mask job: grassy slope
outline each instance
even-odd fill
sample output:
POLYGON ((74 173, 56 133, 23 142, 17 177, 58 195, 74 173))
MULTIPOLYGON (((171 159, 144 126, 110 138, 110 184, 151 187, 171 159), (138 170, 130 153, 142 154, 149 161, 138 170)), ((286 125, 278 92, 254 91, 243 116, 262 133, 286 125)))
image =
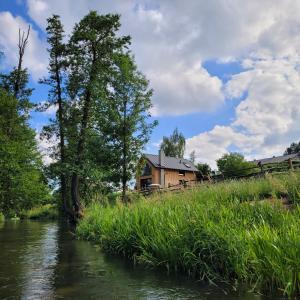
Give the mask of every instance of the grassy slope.
POLYGON ((105 251, 118 254, 133 259, 137 262, 156 267, 163 267, 169 271, 182 272, 197 278, 218 282, 223 281, 231 283, 235 281, 248 283, 259 291, 273 291, 279 289, 289 295, 299 294, 300 286, 300 206, 296 205, 292 211, 288 211, 279 204, 273 204, 263 201, 257 201, 267 197, 278 198, 284 196, 295 202, 300 198, 298 187, 300 192, 300 177, 294 173, 285 176, 239 182, 235 181, 196 189, 177 194, 158 195, 135 203, 127 207, 120 205, 104 207, 96 204, 89 207, 86 212, 86 216, 77 228, 77 236, 99 242, 105 251))

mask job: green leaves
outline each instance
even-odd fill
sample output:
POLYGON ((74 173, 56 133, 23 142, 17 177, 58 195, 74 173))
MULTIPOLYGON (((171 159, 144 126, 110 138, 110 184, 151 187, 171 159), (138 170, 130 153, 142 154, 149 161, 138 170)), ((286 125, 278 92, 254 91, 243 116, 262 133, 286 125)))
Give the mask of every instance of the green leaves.
POLYGON ((44 181, 41 158, 38 152, 35 137, 35 132, 29 128, 25 118, 18 111, 18 106, 19 102, 11 95, 0 89, 0 211, 7 213, 18 213, 23 209, 27 209, 39 203, 46 202, 49 198, 49 191, 44 181))
POLYGON ((181 158, 183 157, 185 149, 185 139, 182 133, 179 132, 177 128, 176 128, 170 137, 163 137, 163 140, 160 146, 161 150, 163 150, 166 156, 181 158))

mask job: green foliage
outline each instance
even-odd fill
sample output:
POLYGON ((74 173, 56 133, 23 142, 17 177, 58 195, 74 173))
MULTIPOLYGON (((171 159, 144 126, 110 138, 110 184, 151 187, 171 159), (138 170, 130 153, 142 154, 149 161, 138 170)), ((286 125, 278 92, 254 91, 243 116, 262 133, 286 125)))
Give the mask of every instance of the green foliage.
POLYGON ((22 218, 31 219, 57 219, 58 217, 58 210, 56 206, 57 205, 49 204, 44 204, 46 205, 37 206, 25 211, 22 211, 20 215, 22 218))
POLYGON ((284 155, 293 154, 300 152, 300 142, 296 143, 297 142, 292 142, 294 143, 290 143, 292 144, 288 147, 287 148, 284 153, 284 155))
POLYGON ((170 272, 182 272, 199 279, 233 284, 237 282, 250 284, 254 289, 264 292, 281 290, 285 294, 290 296, 299 294, 300 284, 299 278, 300 262, 300 207, 296 205, 293 210, 288 211, 280 205, 280 200, 274 200, 284 193, 293 194, 292 187, 299 192, 300 176, 294 173, 289 175, 277 177, 268 177, 264 179, 254 179, 247 181, 233 181, 190 190, 180 194, 172 194, 156 195, 149 199, 138 201, 132 205, 103 206, 96 204, 91 205, 85 213, 85 217, 77 228, 77 236, 98 242, 106 252, 119 254, 140 263, 155 267, 163 268, 170 272), (266 197, 273 197, 273 202, 263 201, 266 197))
POLYGON ((184 154, 185 148, 185 138, 182 133, 179 132, 177 128, 176 128, 169 138, 165 136, 164 136, 162 142, 160 146, 160 149, 164 151, 165 155, 173 157, 182 158, 184 154))
POLYGON ((142 74, 138 71, 133 58, 130 54, 119 54, 114 56, 115 66, 111 77, 111 88, 108 90, 107 103, 101 107, 102 113, 99 114, 100 117, 98 126, 103 130, 109 145, 111 159, 111 166, 113 174, 113 181, 117 186, 122 185, 124 199, 128 181, 133 177, 136 170, 139 157, 144 146, 148 141, 153 128, 158 123, 149 121, 150 115, 149 111, 152 106, 151 102, 152 90, 148 88, 148 82, 142 74))
POLYGON ((199 171, 202 177, 203 176, 210 176, 211 172, 211 170, 210 166, 206 163, 198 163, 196 166, 199 171))
POLYGON ((18 98, 18 103, 17 108, 19 112, 23 114, 23 113, 28 117, 29 112, 34 106, 30 101, 30 97, 32 93, 33 89, 27 87, 29 76, 27 69, 19 70, 18 71, 15 67, 9 74, 0 74, 0 88, 4 89, 7 93, 14 95, 14 88, 17 80, 19 80, 19 90, 16 96, 17 100, 18 98))
POLYGON ((5 217, 3 213, 1 211, 0 214, 0 222, 1 222, 5 221, 5 217))
POLYGON ((219 171, 223 174, 225 178, 230 178, 234 177, 245 176, 255 172, 257 171, 253 168, 256 166, 254 163, 248 162, 244 159, 243 155, 238 153, 231 153, 229 154, 224 154, 221 158, 216 161, 219 171))
POLYGON ((18 112, 19 101, 2 89, 0 91, 0 210, 7 214, 17 213, 23 209, 28 209, 38 204, 49 200, 49 191, 44 178, 42 170, 42 164, 35 139, 35 133, 28 125, 24 116, 18 112))
POLYGON ((115 186, 119 187, 121 182, 125 189, 128 181, 132 178, 137 158, 148 139, 154 123, 148 122, 152 91, 148 87, 148 82, 142 74, 138 71, 133 58, 128 51, 130 37, 117 34, 120 27, 120 16, 115 14, 100 15, 96 11, 92 11, 76 24, 68 41, 64 45, 63 40, 64 31, 58 15, 54 15, 49 19, 47 28, 49 48, 49 76, 41 81, 50 86, 49 96, 45 108, 57 103, 58 109, 56 117, 49 125, 44 127, 43 136, 50 139, 54 136, 59 138, 59 143, 53 147, 51 155, 58 160, 47 169, 54 182, 61 186, 62 198, 65 193, 72 202, 69 206, 78 210, 92 198, 108 194, 115 186), (67 192, 63 193, 64 185, 67 192))

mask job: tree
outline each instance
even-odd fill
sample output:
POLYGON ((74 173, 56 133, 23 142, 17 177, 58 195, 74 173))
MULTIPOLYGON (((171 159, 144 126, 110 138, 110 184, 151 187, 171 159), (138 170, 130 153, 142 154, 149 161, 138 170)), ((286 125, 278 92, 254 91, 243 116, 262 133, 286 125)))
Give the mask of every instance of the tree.
POLYGON ((211 170, 210 166, 206 163, 198 163, 196 166, 199 171, 199 172, 203 178, 203 176, 210 176, 211 172, 211 170))
POLYGON ((18 112, 25 114, 27 118, 29 111, 33 106, 29 99, 32 93, 33 89, 27 88, 28 80, 29 78, 27 70, 23 68, 23 60, 30 32, 30 27, 29 25, 27 33, 23 32, 19 29, 18 55, 18 62, 16 67, 8 74, 0 74, 0 86, 4 89, 9 93, 13 94, 16 99, 18 99, 18 112))
POLYGON ((132 177, 135 172, 140 155, 144 145, 148 142, 150 133, 157 122, 147 122, 150 116, 149 111, 152 105, 151 102, 152 90, 148 88, 148 82, 142 74, 138 71, 133 59, 129 54, 117 54, 115 57, 115 66, 112 75, 110 89, 108 89, 107 106, 107 111, 103 114, 105 121, 101 120, 102 128, 107 129, 105 133, 111 146, 111 155, 113 155, 113 168, 115 183, 121 183, 122 189, 122 200, 127 203, 126 191, 128 182, 132 177))
POLYGON ((43 174, 41 158, 37 149, 35 138, 35 132, 28 126, 27 121, 18 111, 18 100, 0 88, 0 210, 10 215, 14 213, 18 213, 23 209, 27 209, 44 202, 50 200, 48 188, 43 174))
POLYGON ((252 169, 256 166, 254 163, 248 162, 245 160, 243 155, 238 153, 232 153, 228 154, 224 154, 221 158, 216 161, 219 171, 227 178, 235 177, 244 176, 248 175, 254 172, 254 169, 252 169))
POLYGON ((67 189, 66 160, 65 133, 65 128, 66 106, 67 104, 64 98, 63 86, 64 72, 66 64, 66 47, 63 42, 64 32, 59 15, 54 15, 46 20, 48 25, 46 29, 47 33, 47 39, 49 46, 48 52, 50 57, 48 70, 49 74, 48 78, 40 79, 40 83, 49 85, 48 101, 43 104, 43 109, 47 109, 51 106, 57 106, 56 119, 52 120, 52 124, 44 127, 43 134, 42 136, 49 139, 55 136, 59 139, 58 152, 58 158, 59 162, 56 165, 59 174, 60 182, 60 188, 61 196, 65 213, 70 213, 70 210, 68 206, 67 195, 67 189))
POLYGON ((196 157, 195 152, 195 150, 191 152, 190 155, 190 160, 194 165, 196 157))
POLYGON ((35 132, 28 126, 29 111, 33 106, 29 100, 33 89, 27 88, 28 80, 28 74, 26 69, 23 69, 23 59, 28 39, 30 28, 28 28, 27 34, 19 32, 19 53, 18 66, 13 69, 9 74, 1 74, 0 77, 0 210, 8 214, 19 212, 23 209, 28 209, 38 204, 50 199, 49 192, 43 172, 41 158, 37 149, 37 144, 35 138, 35 132))
POLYGON ((288 147, 287 148, 284 153, 284 155, 286 155, 298 153, 300 152, 300 142, 296 143, 297 142, 292 142, 294 143, 290 143, 292 144, 288 147))
POLYGON ((176 128, 169 138, 165 136, 164 136, 162 142, 160 146, 160 149, 164 151, 165 155, 178 158, 182 158, 184 154, 185 148, 185 139, 182 133, 179 132, 177 128, 176 128))
POLYGON ((73 119, 72 134, 70 146, 74 145, 74 159, 72 168, 71 189, 71 193, 72 203, 77 217, 82 214, 79 191, 80 179, 83 175, 86 158, 87 142, 91 133, 94 132, 91 127, 96 118, 97 105, 101 106, 101 102, 109 81, 109 71, 113 64, 113 58, 114 54, 122 51, 129 43, 130 39, 128 36, 122 37, 117 37, 116 34, 120 26, 120 19, 119 15, 99 15, 93 10, 79 22, 75 27, 70 39, 68 46, 68 58, 69 66, 68 91, 73 103, 71 114, 73 119))

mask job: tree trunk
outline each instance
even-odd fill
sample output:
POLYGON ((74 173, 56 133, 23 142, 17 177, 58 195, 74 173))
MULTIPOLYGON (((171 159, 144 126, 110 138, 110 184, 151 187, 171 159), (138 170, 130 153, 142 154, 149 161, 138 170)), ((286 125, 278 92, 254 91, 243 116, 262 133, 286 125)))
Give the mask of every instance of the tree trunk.
POLYGON ((14 97, 17 98, 18 98, 18 94, 20 89, 21 75, 23 58, 25 51, 26 46, 28 41, 30 30, 30 25, 28 28, 27 34, 25 37, 25 32, 22 33, 22 37, 21 35, 21 31, 19 28, 19 38, 18 47, 19 51, 18 64, 16 78, 14 85, 14 97))
POLYGON ((122 170, 122 201, 125 203, 127 203, 126 191, 127 181, 127 153, 126 134, 126 127, 127 109, 127 103, 126 99, 123 103, 124 107, 123 105, 124 112, 123 110, 123 147, 122 151, 123 159, 122 165, 123 163, 122 170))
MULTIPOLYGON (((75 163, 76 171, 73 172, 72 176, 71 189, 71 193, 72 201, 76 218, 82 216, 82 210, 80 202, 79 189, 79 178, 78 171, 82 164, 83 155, 86 138, 86 132, 88 125, 89 114, 91 98, 92 94, 91 95, 92 84, 94 80, 95 74, 91 71, 90 83, 87 89, 84 103, 82 120, 81 123, 81 128, 78 141, 77 148, 77 158, 75 163)), ((92 70, 95 69, 92 66, 92 70)))
POLYGON ((60 172, 61 190, 61 194, 63 205, 64 211, 66 214, 70 214, 70 213, 67 201, 67 196, 66 177, 63 170, 64 169, 65 159, 65 140, 64 131, 63 110, 63 104, 61 86, 61 81, 57 57, 55 57, 55 69, 56 79, 57 91, 58 113, 59 130, 60 140, 60 153, 61 167, 60 172))

